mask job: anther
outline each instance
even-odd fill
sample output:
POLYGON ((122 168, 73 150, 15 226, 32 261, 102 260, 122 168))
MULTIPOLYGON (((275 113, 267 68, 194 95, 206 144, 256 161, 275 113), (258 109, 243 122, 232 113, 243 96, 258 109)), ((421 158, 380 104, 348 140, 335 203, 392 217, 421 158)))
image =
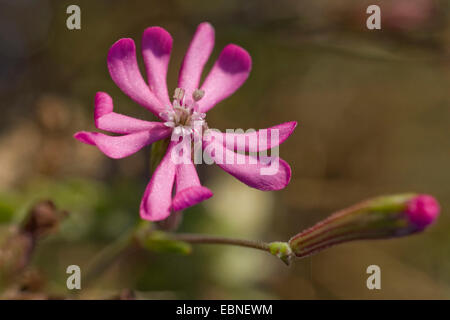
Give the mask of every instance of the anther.
POLYGON ((205 91, 200 89, 195 89, 192 95, 192 96, 194 100, 194 101, 198 101, 202 99, 205 93, 205 91))
POLYGON ((185 94, 185 90, 181 88, 176 88, 174 94, 173 98, 176 100, 181 102, 185 94))

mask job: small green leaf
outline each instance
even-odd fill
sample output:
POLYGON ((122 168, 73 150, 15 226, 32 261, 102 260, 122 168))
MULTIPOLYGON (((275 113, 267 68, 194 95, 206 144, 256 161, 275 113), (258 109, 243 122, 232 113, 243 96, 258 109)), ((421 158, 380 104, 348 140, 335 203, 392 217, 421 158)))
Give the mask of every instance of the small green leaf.
POLYGON ((192 249, 191 245, 185 242, 177 240, 172 239, 169 234, 163 231, 153 229, 153 224, 146 221, 142 221, 139 225, 134 233, 134 237, 139 245, 143 248, 150 251, 160 253, 165 252, 182 254, 186 255, 191 253, 192 249))
POLYGON ((185 242, 171 239, 165 232, 159 231, 153 231, 147 236, 141 244, 146 249, 150 251, 157 252, 162 252, 177 253, 186 255, 191 253, 192 250, 191 245, 185 242))

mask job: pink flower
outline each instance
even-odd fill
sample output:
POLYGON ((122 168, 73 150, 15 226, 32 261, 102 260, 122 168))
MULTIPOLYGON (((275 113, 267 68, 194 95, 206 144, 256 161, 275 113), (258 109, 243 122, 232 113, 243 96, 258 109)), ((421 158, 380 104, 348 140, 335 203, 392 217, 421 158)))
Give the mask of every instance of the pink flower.
MULTIPOLYGON (((221 168, 249 186, 262 190, 278 190, 286 187, 290 180, 292 170, 284 160, 276 158, 279 164, 276 173, 268 175, 261 175, 259 170, 270 167, 271 163, 264 161, 260 158, 234 152, 243 144, 235 141, 232 145, 221 143, 222 134, 201 135, 206 128, 205 113, 218 103, 232 94, 246 81, 251 69, 251 56, 242 48, 233 44, 226 45, 202 85, 199 86, 201 74, 214 46, 214 28, 208 23, 201 23, 198 28, 184 58, 179 74, 178 86, 172 103, 169 97, 166 82, 166 77, 172 44, 172 36, 161 27, 149 27, 144 32, 142 42, 142 50, 148 83, 142 78, 137 62, 135 44, 132 39, 125 38, 117 41, 108 52, 108 69, 113 80, 121 90, 137 103, 146 108, 159 118, 162 122, 151 122, 136 119, 114 112, 112 99, 108 94, 101 92, 96 93, 94 119, 97 128, 122 135, 110 136, 102 133, 81 131, 75 134, 75 138, 84 143, 97 146, 103 153, 112 158, 123 158, 158 140, 172 138, 164 157, 155 171, 144 193, 140 208, 140 214, 143 219, 155 221, 166 219, 171 212, 185 209, 211 197, 212 193, 208 188, 201 186, 194 164, 187 152, 182 163, 178 164, 171 160, 171 152, 185 141, 185 137, 200 137, 204 140, 203 148, 214 146, 216 151, 212 153, 212 157, 221 168), (230 164, 218 161, 221 155, 239 160, 230 164), (194 123, 201 123, 200 132, 194 128, 194 123), (183 142, 173 138, 174 134, 183 137, 183 142), (175 195, 172 200, 172 190, 175 182, 176 188, 175 195)), ((248 141, 256 137, 260 143, 256 146, 244 145, 245 150, 250 152, 261 151, 275 147, 284 141, 294 130, 297 122, 287 122, 271 128, 253 133, 242 133, 248 141), (276 132, 279 136, 277 141, 267 140, 276 132)))

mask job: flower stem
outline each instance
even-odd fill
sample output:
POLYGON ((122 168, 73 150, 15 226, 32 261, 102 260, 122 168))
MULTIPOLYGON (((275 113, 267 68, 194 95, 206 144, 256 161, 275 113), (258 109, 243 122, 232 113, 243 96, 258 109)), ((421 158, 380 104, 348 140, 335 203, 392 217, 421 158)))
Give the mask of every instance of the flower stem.
POLYGON ((171 234, 172 239, 189 243, 204 244, 214 244, 231 245, 252 248, 265 251, 270 252, 269 244, 261 241, 257 241, 240 239, 236 239, 224 237, 220 237, 208 235, 190 234, 171 234))
MULTIPOLYGON (((142 245, 147 241, 151 244, 162 240, 157 237, 155 239, 151 238, 159 232, 166 236, 161 239, 183 243, 198 244, 230 245, 251 248, 268 252, 278 257, 287 264, 289 264, 290 252, 286 252, 285 247, 289 245, 284 242, 273 242, 269 243, 257 241, 214 236, 210 235, 192 234, 168 233, 149 229, 145 226, 141 229, 148 230, 144 233, 139 231, 139 229, 133 229, 126 233, 101 251, 94 258, 90 264, 86 273, 84 282, 89 285, 114 263, 132 244, 136 243, 133 239, 142 245)), ((152 247, 157 253, 156 247, 152 247)))
POLYGON ((84 276, 84 283, 90 285, 94 281, 104 272, 128 249, 132 243, 132 236, 134 229, 130 230, 109 245, 100 251, 92 260, 89 264, 87 268, 86 274, 84 276))

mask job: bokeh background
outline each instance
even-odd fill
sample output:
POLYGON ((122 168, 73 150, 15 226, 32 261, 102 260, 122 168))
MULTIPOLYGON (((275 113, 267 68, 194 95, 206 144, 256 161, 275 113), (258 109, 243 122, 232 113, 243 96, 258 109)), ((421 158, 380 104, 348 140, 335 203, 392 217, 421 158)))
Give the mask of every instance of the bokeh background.
POLYGON ((215 193, 213 198, 184 212, 180 231, 212 234, 270 241, 285 240, 337 210, 372 196, 409 191, 429 193, 441 200, 442 213, 438 223, 422 234, 402 239, 347 243, 295 262, 289 267, 264 252, 221 246, 195 246, 190 256, 135 250, 114 263, 95 280, 95 285, 80 291, 82 298, 110 298, 133 290, 135 297, 149 299, 389 299, 450 299, 450 220, 446 212, 450 202, 450 92, 450 2, 443 0, 330 0, 170 1, 104 0, 88 1, 0 0, 0 234, 4 234, 20 221, 33 204, 41 199, 51 199, 58 207, 70 213, 57 232, 39 242, 28 267, 40 284, 15 291, 2 287, 2 298, 25 297, 68 296, 66 266, 76 264, 83 270, 100 250, 117 239, 138 222, 138 207, 149 176, 149 147, 123 160, 111 160, 92 147, 77 142, 71 135, 78 130, 93 130, 93 99, 97 91, 109 92, 118 112, 151 120, 150 113, 135 104, 116 87, 107 72, 106 57, 109 48, 118 38, 131 37, 139 48, 142 31, 148 26, 161 25, 173 35, 174 43, 168 79, 170 92, 175 88, 178 68, 197 25, 203 21, 210 21, 216 29, 216 45, 209 67, 227 43, 233 42, 247 49, 253 58, 253 70, 248 80, 238 92, 208 113, 208 125, 217 128, 263 128, 294 119, 300 123, 293 135, 280 147, 280 154, 293 168, 292 181, 286 189, 269 193, 251 189, 214 166, 199 166, 201 181, 215 193), (382 15, 382 30, 366 30, 366 9, 369 4, 380 4, 382 15), (382 290, 366 289, 366 267, 372 264, 380 265, 382 273, 382 290), (72 3, 81 7, 81 30, 68 30, 66 9, 72 3))

